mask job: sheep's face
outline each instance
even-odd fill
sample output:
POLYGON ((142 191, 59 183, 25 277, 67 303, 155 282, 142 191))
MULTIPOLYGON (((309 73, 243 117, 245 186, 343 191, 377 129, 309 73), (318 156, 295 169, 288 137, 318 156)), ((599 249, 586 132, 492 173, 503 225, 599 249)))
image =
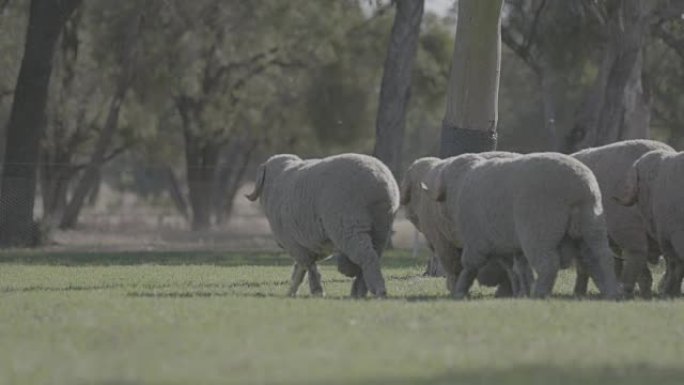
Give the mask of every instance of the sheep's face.
POLYGON ((429 174, 427 179, 427 189, 432 199, 439 202, 445 201, 450 192, 456 191, 464 175, 478 163, 484 159, 476 154, 466 154, 448 159, 429 174))
POLYGON ((264 188, 269 182, 271 180, 281 173, 292 164, 302 160, 298 156, 290 154, 279 154, 271 157, 265 162, 258 167, 254 190, 245 196, 251 201, 255 201, 262 195, 264 188))
POLYGON ((401 195, 400 203, 405 206, 409 205, 412 199, 412 196, 416 190, 420 187, 423 179, 429 170, 433 168, 435 164, 439 163, 440 159, 432 157, 424 157, 426 158, 421 158, 413 162, 412 164, 407 170, 402 181, 400 188, 400 197, 401 195))

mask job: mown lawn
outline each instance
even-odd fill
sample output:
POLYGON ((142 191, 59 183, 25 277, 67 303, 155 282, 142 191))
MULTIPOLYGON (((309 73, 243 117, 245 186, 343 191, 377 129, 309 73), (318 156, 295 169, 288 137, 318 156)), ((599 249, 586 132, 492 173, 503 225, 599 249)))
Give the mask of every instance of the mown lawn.
POLYGON ((308 287, 303 285, 300 299, 285 298, 290 260, 283 255, 263 254, 177 253, 61 254, 19 252, 0 255, 0 384, 334 384, 680 384, 684 383, 684 301, 637 301, 631 302, 575 301, 569 296, 575 273, 565 271, 557 285, 558 297, 545 301, 493 299, 491 290, 475 289, 473 301, 455 302, 446 297, 443 280, 420 277, 423 260, 413 260, 404 253, 393 253, 384 261, 390 299, 355 301, 345 298, 351 283, 327 263, 322 269, 327 298, 308 299, 308 287))

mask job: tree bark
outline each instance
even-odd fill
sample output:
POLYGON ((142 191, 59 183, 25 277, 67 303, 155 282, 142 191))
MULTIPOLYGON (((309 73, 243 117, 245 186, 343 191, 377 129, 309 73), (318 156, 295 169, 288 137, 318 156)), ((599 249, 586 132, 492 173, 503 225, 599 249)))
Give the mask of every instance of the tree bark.
POLYGON ((401 156, 403 144, 406 117, 410 95, 413 65, 417 50, 421 23, 424 7, 424 0, 396 0, 396 12, 388 46, 382 81, 376 125, 376 139, 374 151, 374 155, 385 163, 396 177, 399 177, 401 166, 401 156))
POLYGON ((81 0, 31 0, 24 53, 17 82, 9 121, 6 131, 6 142, 0 191, 0 246, 33 246, 40 237, 33 220, 34 199, 36 191, 37 167, 39 160, 39 143, 45 127, 48 90, 52 68, 52 61, 56 42, 64 24, 79 4, 81 0))
POLYGON ((458 6, 458 21, 456 33, 455 46, 448 87, 446 111, 442 129, 440 152, 440 157, 448 157, 471 152, 478 152, 494 150, 497 142, 498 96, 500 73, 501 43, 501 13, 503 0, 460 0, 458 6))
MULTIPOLYGON (((501 45, 501 13, 503 0, 458 0, 458 18, 454 51, 447 93, 447 102, 440 143, 440 157, 445 158, 465 153, 480 152, 495 150, 497 141, 498 96, 500 73, 501 45)), ((437 258, 433 254, 425 272, 429 277, 442 275, 443 269, 437 258)))
POLYGON ((605 27, 607 39, 600 69, 593 86, 583 102, 573 129, 565 139, 564 147, 569 153, 584 148, 597 146, 625 139, 649 137, 649 122, 650 118, 648 102, 642 83, 643 49, 648 29, 648 16, 652 4, 638 0, 613 1, 605 27))

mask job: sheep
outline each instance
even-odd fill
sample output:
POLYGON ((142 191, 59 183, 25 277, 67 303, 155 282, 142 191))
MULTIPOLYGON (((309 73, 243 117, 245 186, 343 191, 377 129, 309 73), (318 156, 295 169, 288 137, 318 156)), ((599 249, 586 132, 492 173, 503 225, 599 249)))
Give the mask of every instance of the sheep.
POLYGON ((393 175, 383 163, 370 156, 358 154, 343 154, 320 159, 303 160, 296 155, 280 154, 271 157, 258 167, 254 191, 245 196, 251 201, 259 199, 276 240, 295 260, 288 296, 295 296, 307 271, 311 293, 314 297, 324 295, 316 262, 323 259, 333 251, 340 273, 354 278, 351 295, 355 297, 364 297, 369 290, 375 296, 386 297, 386 289, 380 266, 380 258, 389 238, 394 217, 399 205, 399 190, 393 175))
POLYGON ((681 285, 684 268, 684 200, 682 193, 684 182, 684 154, 662 149, 648 152, 636 160, 616 189, 615 199, 621 204, 627 206, 636 206, 643 218, 650 236, 656 239, 666 261, 667 271, 661 283, 661 295, 665 297, 681 296, 681 285))
MULTIPOLYGON (((619 204, 612 197, 615 193, 615 188, 619 181, 627 172, 635 161, 647 152, 655 150, 662 150, 668 152, 675 152, 672 148, 665 143, 649 140, 628 140, 583 150, 570 155, 586 165, 595 175, 602 193, 602 203, 604 208, 609 239, 612 244, 621 251, 621 259, 625 262, 619 274, 625 295, 632 296, 637 282, 641 296, 645 298, 652 297, 652 277, 646 261, 656 263, 660 255, 660 251, 654 238, 650 236, 639 212, 635 207, 626 207, 619 204)), ((588 276, 578 267, 578 277, 575 287, 575 294, 580 296, 586 294, 588 276)))
POLYGON ((468 154, 451 158, 428 188, 432 199, 445 203, 449 219, 455 224, 463 242, 462 267, 454 290, 456 298, 465 298, 479 270, 494 255, 525 253, 523 257, 538 275, 531 294, 535 297, 544 298, 551 293, 559 268, 568 267, 567 255, 582 258, 603 296, 607 298, 618 298, 620 294, 613 267, 613 255, 609 247, 599 187, 592 172, 580 162, 568 156, 556 153, 539 153, 510 158, 486 159, 476 154, 468 154), (567 251, 577 245, 582 250, 581 254, 576 250, 567 251))
MULTIPOLYGON (((401 204, 404 208, 407 219, 425 236, 429 247, 441 262, 445 271, 447 288, 451 293, 461 268, 460 258, 461 248, 460 237, 446 215, 441 203, 433 201, 426 193, 423 188, 423 179, 435 175, 446 162, 434 157, 425 157, 414 161, 405 173, 400 186, 401 204)), ((496 294, 497 297, 505 297, 514 294, 510 279, 498 261, 493 261, 479 271, 478 278, 480 284, 488 286, 498 286, 496 294)), ((508 157, 517 156, 517 154, 504 152, 490 152, 480 154, 484 157, 508 157)))

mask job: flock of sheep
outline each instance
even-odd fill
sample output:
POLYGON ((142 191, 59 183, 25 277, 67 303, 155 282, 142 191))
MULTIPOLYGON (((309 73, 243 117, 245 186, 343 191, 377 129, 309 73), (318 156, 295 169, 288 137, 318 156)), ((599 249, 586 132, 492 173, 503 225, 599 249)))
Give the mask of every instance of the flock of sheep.
POLYGON ((343 154, 322 159, 304 160, 294 155, 275 155, 259 166, 254 191, 246 196, 252 201, 260 200, 276 240, 295 260, 289 293, 293 297, 307 274, 311 295, 323 295, 321 277, 315 263, 333 254, 341 274, 354 278, 350 296, 358 298, 371 294, 381 297, 387 294, 379 260, 391 234, 392 221, 401 203, 408 218, 425 237, 446 271, 446 287, 454 298, 463 299, 476 279, 483 285, 497 287, 496 296, 545 298, 551 294, 559 270, 575 265, 577 272, 575 295, 586 295, 589 276, 593 280, 604 298, 615 299, 634 296, 636 285, 642 297, 650 298, 653 279, 647 263, 656 263, 661 254, 666 260, 666 272, 658 285, 660 295, 667 297, 679 296, 684 275, 684 196, 680 194, 684 181, 684 153, 678 153, 666 144, 648 140, 629 140, 565 155, 558 153, 519 154, 506 152, 467 154, 442 160, 430 157, 416 160, 406 171, 400 189, 388 168, 374 157, 356 154, 343 154))

